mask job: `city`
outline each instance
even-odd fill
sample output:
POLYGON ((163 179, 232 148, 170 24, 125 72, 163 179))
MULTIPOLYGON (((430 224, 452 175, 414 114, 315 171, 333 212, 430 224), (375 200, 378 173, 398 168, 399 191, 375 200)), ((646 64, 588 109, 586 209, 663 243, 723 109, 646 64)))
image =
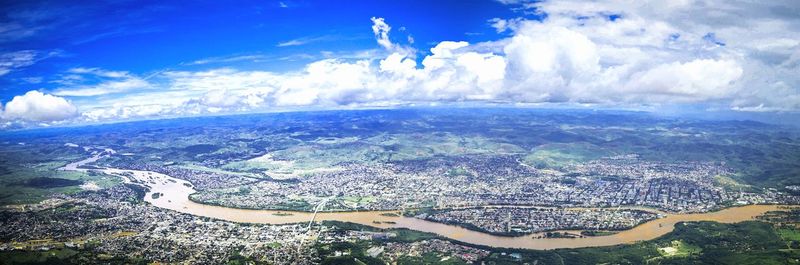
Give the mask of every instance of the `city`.
POLYGON ((0 265, 153 264, 491 265, 700 264, 727 265, 800 264, 800 0, 694 0, 534 0, 340 1, 300 0, 169 1, 114 0, 86 1, 11 0, 0 3, 0 265))

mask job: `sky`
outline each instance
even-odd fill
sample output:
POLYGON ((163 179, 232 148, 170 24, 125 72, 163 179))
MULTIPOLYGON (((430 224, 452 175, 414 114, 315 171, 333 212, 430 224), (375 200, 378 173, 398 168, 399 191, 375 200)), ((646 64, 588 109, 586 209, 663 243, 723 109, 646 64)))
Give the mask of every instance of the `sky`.
POLYGON ((522 106, 560 106, 670 112, 685 110, 732 115, 787 115, 795 119, 800 111, 800 2, 795 0, 757 1, 716 0, 634 1, 527 1, 523 0, 471 1, 118 1, 19 1, 0 4, 0 129, 71 125, 191 116, 290 110, 479 104, 522 106))

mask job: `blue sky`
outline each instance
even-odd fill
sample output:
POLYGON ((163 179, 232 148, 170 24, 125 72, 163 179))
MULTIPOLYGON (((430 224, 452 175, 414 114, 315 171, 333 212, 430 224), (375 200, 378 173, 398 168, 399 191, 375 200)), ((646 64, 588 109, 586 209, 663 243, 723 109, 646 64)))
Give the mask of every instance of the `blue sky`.
POLYGON ((668 112, 686 108, 702 112, 785 114, 800 111, 800 5, 795 1, 771 1, 765 4, 740 1, 691 0, 675 2, 651 1, 500 1, 189 1, 182 2, 144 1, 89 1, 81 3, 22 1, 0 6, 0 126, 7 128, 63 125, 186 116, 312 108, 346 108, 452 104, 498 104, 528 106, 562 106, 623 109, 668 112))
POLYGON ((233 3, 218 1, 191 1, 170 3, 162 1, 112 1, 79 5, 59 1, 42 3, 22 1, 18 4, 4 7, 5 16, 23 22, 25 28, 34 31, 29 37, 4 36, 3 51, 32 50, 59 53, 36 64, 3 76, 2 100, 6 101, 28 89, 39 89, 48 84, 27 84, 19 79, 34 77, 47 77, 70 68, 81 67, 123 70, 140 74, 167 69, 202 69, 210 66, 192 67, 191 63, 200 60, 251 55, 263 56, 263 60, 228 61, 225 65, 274 71, 285 71, 300 68, 324 51, 345 53, 377 48, 371 30, 370 18, 377 16, 392 21, 396 34, 391 39, 407 43, 407 37, 412 36, 415 42, 408 45, 425 51, 443 39, 453 39, 477 42, 496 39, 498 34, 486 22, 490 18, 514 15, 513 11, 499 2, 483 1, 350 1, 346 3, 331 1, 244 1, 233 3))

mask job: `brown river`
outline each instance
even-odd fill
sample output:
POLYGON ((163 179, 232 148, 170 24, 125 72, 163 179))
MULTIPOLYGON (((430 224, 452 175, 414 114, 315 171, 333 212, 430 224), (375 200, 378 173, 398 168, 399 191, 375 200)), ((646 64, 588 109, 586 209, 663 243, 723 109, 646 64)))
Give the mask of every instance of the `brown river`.
MULTIPOLYGON (((731 223, 750 220, 769 211, 781 210, 786 207, 775 205, 752 205, 728 208, 717 212, 690 214, 678 214, 662 213, 663 217, 642 224, 633 228, 610 235, 578 238, 535 238, 537 234, 515 237, 496 236, 459 227, 409 217, 381 215, 387 213, 398 213, 394 211, 334 212, 321 212, 317 214, 306 212, 240 209, 202 204, 189 200, 189 195, 196 192, 187 181, 154 172, 117 169, 102 169, 106 173, 123 177, 127 183, 136 182, 147 186, 151 189, 145 196, 145 200, 155 206, 189 214, 236 222, 272 224, 282 224, 308 222, 314 217, 316 221, 330 220, 356 223, 369 226, 384 228, 404 228, 433 233, 462 242, 495 247, 537 249, 573 248, 618 245, 653 239, 672 231, 677 223, 688 221, 714 221, 724 223, 731 223), (157 192, 163 195, 156 199, 150 195, 157 192)), ((68 170, 82 170, 72 165, 68 170)))

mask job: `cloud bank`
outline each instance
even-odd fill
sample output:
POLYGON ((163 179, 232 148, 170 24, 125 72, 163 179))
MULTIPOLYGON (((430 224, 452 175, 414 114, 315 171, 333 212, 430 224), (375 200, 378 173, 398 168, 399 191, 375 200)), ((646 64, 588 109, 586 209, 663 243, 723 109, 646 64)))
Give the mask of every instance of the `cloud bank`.
POLYGON ((800 7, 793 1, 761 3, 732 1, 568 1, 505 1, 523 13, 547 14, 543 20, 528 20, 523 17, 493 18, 486 24, 497 29, 499 40, 481 43, 442 41, 428 51, 421 52, 391 40, 391 25, 383 18, 373 17, 371 30, 383 52, 368 58, 329 58, 307 64, 301 70, 283 73, 225 68, 195 71, 162 71, 147 79, 130 73, 81 68, 68 71, 79 81, 89 76, 95 81, 90 84, 70 84, 52 92, 58 96, 70 97, 82 110, 76 117, 74 106, 60 98, 33 91, 22 97, 60 99, 59 110, 66 114, 56 115, 54 111, 35 110, 28 114, 8 114, 16 98, 7 104, 5 117, 27 117, 32 120, 72 119, 79 122, 264 110, 286 107, 382 106, 414 103, 461 102, 469 101, 517 103, 558 103, 612 106, 659 106, 681 104, 705 104, 710 109, 744 111, 800 111, 800 26, 800 7))

